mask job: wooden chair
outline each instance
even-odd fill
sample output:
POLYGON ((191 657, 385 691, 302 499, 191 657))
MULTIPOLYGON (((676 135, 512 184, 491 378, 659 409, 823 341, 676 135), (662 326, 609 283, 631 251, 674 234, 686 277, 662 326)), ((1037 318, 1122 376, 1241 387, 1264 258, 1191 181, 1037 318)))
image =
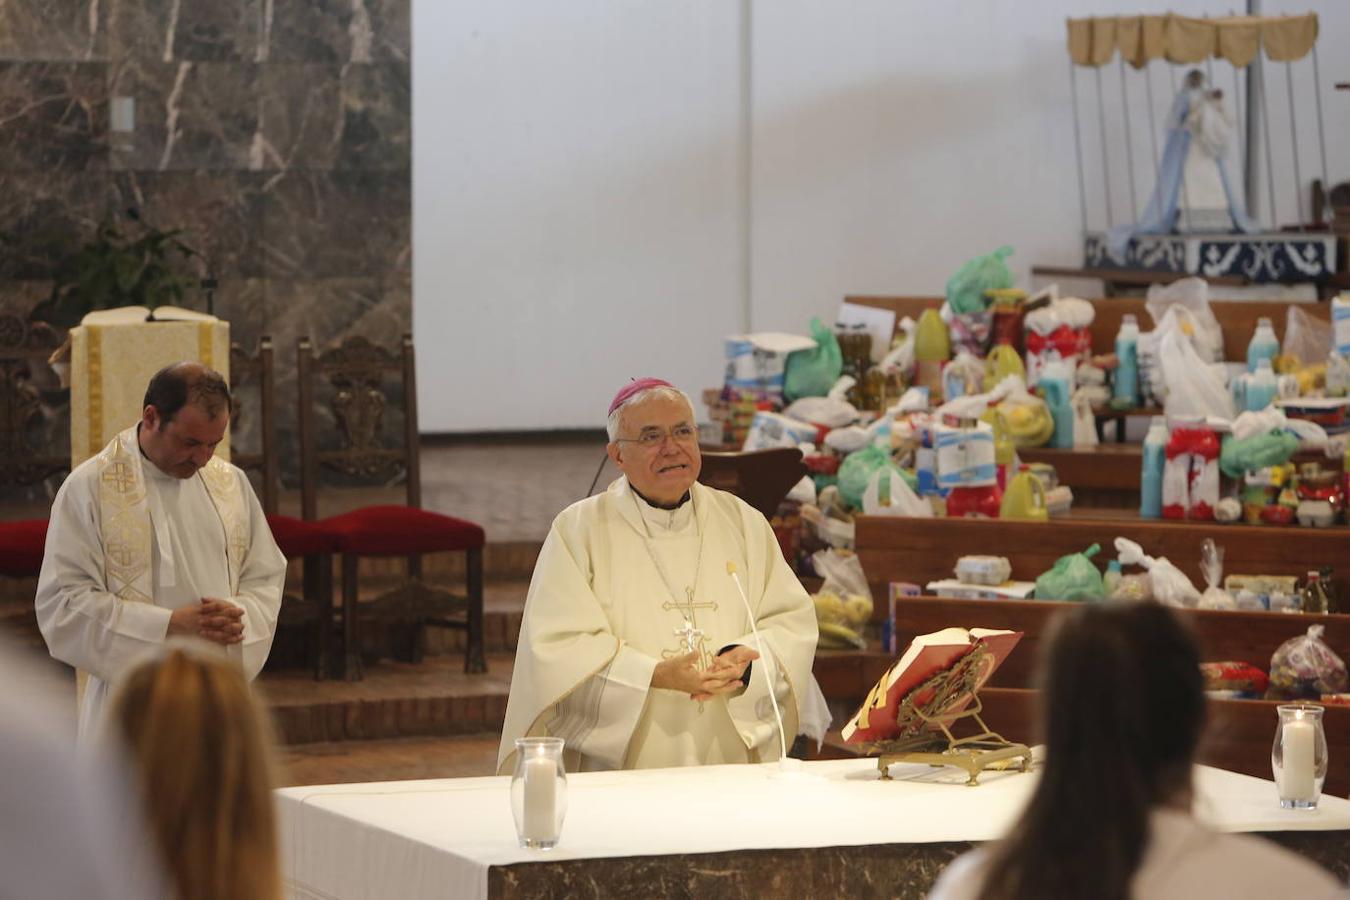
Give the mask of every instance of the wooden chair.
MULTIPOLYGON (((0 484, 35 485, 69 468, 69 457, 52 454, 42 438, 42 425, 45 420, 43 391, 34 384, 34 375, 62 341, 56 332, 46 324, 30 322, 10 313, 0 316, 0 484)), ((0 575, 19 578, 38 576, 42 565, 48 521, 46 518, 0 522, 0 575)))
POLYGON ((257 452, 245 452, 236 444, 232 445, 232 462, 247 472, 257 472, 261 502, 274 538, 286 559, 301 559, 303 568, 302 594, 284 596, 277 627, 313 628, 315 636, 313 660, 315 678, 321 680, 329 676, 333 625, 332 598, 332 559, 338 548, 337 536, 321 524, 278 513, 279 463, 276 429, 273 348, 270 336, 260 338, 258 354, 250 356, 237 343, 231 346, 230 381, 235 400, 232 413, 232 434, 239 435, 250 410, 254 410, 258 420, 257 452), (246 386, 257 395, 252 405, 241 402, 239 389, 246 386))
POLYGON ((361 621, 377 621, 414 628, 410 656, 415 663, 422 657, 425 624, 456 628, 467 631, 465 672, 486 672, 483 642, 483 529, 475 523, 421 509, 421 494, 414 349, 411 335, 405 335, 398 354, 356 336, 318 355, 307 337, 298 342, 298 362, 303 516, 310 521, 317 519, 317 495, 321 473, 335 473, 348 483, 405 479, 406 505, 373 505, 322 520, 324 526, 337 534, 342 563, 342 620, 345 676, 349 681, 361 678, 361 621), (407 580, 374 600, 359 603, 358 563, 361 557, 407 557, 407 580), (460 597, 426 584, 422 578, 421 555, 442 552, 466 554, 466 595, 460 597), (385 440, 386 412, 401 407, 403 422, 401 440, 385 440), (319 437, 320 408, 329 440, 319 437), (398 393, 387 385, 401 386, 401 404, 398 393))
POLYGON ((702 454, 702 469, 698 480, 707 486, 725 490, 738 496, 770 519, 777 513, 779 506, 791 488, 807 474, 801 451, 796 448, 772 448, 747 452, 706 452, 702 454))

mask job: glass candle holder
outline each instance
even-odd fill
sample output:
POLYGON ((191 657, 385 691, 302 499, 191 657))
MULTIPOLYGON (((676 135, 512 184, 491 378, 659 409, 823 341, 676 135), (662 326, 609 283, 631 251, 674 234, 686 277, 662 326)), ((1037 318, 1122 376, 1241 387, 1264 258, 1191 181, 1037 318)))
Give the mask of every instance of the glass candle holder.
POLYGON ((562 754, 565 740, 555 737, 530 737, 516 739, 516 762, 511 783, 511 803, 520 847, 549 850, 557 845, 566 811, 566 776, 562 754))
POLYGON ((1322 722, 1324 708, 1314 704, 1289 704, 1276 707, 1279 718, 1272 751, 1272 769, 1282 808, 1316 810, 1328 768, 1328 749, 1322 722))

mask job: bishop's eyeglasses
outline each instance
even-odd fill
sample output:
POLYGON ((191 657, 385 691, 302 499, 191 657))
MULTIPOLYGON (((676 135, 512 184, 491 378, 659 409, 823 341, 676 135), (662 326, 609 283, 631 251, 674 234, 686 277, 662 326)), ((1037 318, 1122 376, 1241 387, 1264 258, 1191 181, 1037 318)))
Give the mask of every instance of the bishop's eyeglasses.
POLYGON ((697 442, 698 431, 695 426, 688 424, 679 424, 667 431, 655 427, 644 429, 636 439, 617 438, 616 442, 622 443, 626 442, 638 444, 643 450, 653 450, 663 445, 668 438, 678 444, 689 445, 697 442))

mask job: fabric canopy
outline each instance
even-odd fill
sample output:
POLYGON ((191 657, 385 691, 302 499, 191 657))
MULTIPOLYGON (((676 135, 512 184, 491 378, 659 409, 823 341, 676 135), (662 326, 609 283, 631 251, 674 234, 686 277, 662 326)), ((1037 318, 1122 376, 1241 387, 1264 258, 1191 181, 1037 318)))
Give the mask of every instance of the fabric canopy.
POLYGON ((1238 67, 1249 66, 1263 46, 1268 60, 1291 61, 1301 59, 1311 51, 1318 35, 1318 19, 1315 13, 1301 15, 1272 17, 1238 16, 1202 19, 1169 14, 1120 17, 1099 17, 1068 20, 1068 49, 1076 65, 1098 67, 1110 62, 1117 52, 1133 67, 1141 68, 1153 60, 1161 58, 1173 63, 1197 63, 1211 57, 1223 59, 1238 67))

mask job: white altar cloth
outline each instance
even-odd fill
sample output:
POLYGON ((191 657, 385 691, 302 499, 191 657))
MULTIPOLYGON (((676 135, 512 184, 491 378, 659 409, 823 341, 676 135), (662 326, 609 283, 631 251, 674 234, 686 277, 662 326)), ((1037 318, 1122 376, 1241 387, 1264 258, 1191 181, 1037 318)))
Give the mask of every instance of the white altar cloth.
MULTIPOLYGON (((918 766, 894 766, 892 782, 879 782, 873 759, 805 762, 806 779, 776 779, 777 763, 571 774, 568 778, 568 806, 559 846, 551 852, 518 847, 509 802, 508 776, 301 787, 278 790, 283 869, 290 898, 354 900, 487 897, 488 867, 537 861, 816 847, 988 840, 999 837, 1023 807, 1037 774, 985 772, 978 787, 963 787, 964 772, 918 766)), ((1221 831, 1350 830, 1350 801, 1324 796, 1316 812, 1280 810, 1274 782, 1207 767, 1196 767, 1196 815, 1221 831)))

